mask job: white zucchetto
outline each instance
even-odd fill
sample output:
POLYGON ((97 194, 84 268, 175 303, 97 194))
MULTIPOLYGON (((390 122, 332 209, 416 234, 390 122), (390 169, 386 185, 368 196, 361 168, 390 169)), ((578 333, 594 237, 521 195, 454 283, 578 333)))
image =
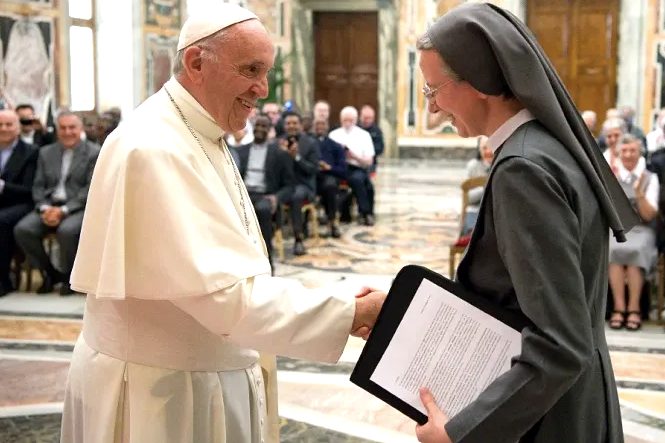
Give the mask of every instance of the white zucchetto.
POLYGON ((177 47, 178 51, 187 47, 202 39, 230 26, 244 21, 258 18, 255 14, 250 11, 235 4, 223 3, 217 3, 196 14, 189 17, 185 22, 181 30, 177 47))

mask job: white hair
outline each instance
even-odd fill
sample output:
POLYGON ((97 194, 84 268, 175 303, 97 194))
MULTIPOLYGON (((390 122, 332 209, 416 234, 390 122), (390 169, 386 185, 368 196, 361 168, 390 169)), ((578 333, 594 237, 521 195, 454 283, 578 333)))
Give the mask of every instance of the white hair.
POLYGON ((340 120, 341 120, 346 116, 352 117, 357 123, 358 117, 358 112, 356 108, 352 106, 345 106, 340 112, 340 120))
POLYGON ((605 120, 602 126, 602 133, 604 134, 613 129, 620 129, 624 134, 626 131, 626 125, 623 119, 616 117, 612 117, 614 118, 609 118, 605 120))

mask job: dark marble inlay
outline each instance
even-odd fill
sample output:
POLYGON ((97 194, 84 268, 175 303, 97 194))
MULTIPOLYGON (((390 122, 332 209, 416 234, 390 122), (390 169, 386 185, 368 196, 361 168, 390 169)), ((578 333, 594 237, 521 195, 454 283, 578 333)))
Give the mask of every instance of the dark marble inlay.
POLYGON ((621 352, 629 352, 645 354, 661 354, 665 355, 665 348, 652 348, 641 346, 627 346, 609 345, 608 347, 610 351, 621 352))
POLYGON ((625 406, 621 406, 621 416, 624 421, 629 421, 647 426, 653 428, 665 431, 665 420, 638 412, 629 407, 625 406))
POLYGON ((73 352, 74 344, 64 344, 42 343, 34 343, 12 342, 2 342, 0 345, 0 350, 10 350, 33 351, 45 351, 68 352, 73 352))
MULTIPOLYGON (((10 443, 57 443, 59 439, 61 420, 61 414, 46 414, 48 415, 25 416, 0 418, 0 441, 10 443)), ((285 443, 370 443, 370 441, 350 436, 337 432, 288 419, 280 418, 280 442, 285 443)))
POLYGON ((311 443, 371 443, 371 441, 351 436, 345 434, 314 426, 304 423, 282 418, 280 421, 280 443, 300 443, 304 442, 311 443))
POLYGON ((4 442, 19 443, 55 443, 59 442, 61 422, 61 414, 49 414, 45 415, 9 417, 0 418, 0 441, 4 442))
POLYGON ((345 374, 350 375, 355 365, 352 363, 344 362, 336 364, 328 364, 295 359, 279 356, 277 359, 277 366, 278 370, 313 373, 338 374, 345 374))
POLYGON ((665 392, 665 383, 651 382, 636 381, 620 380, 616 380, 617 388, 630 389, 665 392))
POLYGON ((21 317, 50 318, 66 319, 81 320, 83 319, 83 314, 73 313, 58 313, 36 312, 18 312, 14 311, 0 310, 0 316, 21 317))

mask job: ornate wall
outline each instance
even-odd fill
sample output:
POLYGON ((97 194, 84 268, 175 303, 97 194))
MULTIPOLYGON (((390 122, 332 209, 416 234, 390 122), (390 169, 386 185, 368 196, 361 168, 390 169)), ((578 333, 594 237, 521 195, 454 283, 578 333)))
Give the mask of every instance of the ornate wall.
POLYGON ((58 56, 62 53, 58 48, 60 34, 57 29, 60 14, 59 5, 53 0, 25 0, 23 1, 0 1, 0 100, 3 105, 14 106, 25 102, 34 106, 36 115, 45 120, 51 109, 55 109, 60 103, 66 103, 68 84, 56 84, 56 73, 59 67, 66 65, 58 56))

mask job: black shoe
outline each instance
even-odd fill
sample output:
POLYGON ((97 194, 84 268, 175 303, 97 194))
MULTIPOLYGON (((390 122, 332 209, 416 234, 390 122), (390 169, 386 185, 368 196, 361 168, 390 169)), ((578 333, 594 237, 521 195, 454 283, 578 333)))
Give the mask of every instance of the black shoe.
POLYGON ((297 256, 301 256, 306 254, 306 250, 302 241, 300 240, 296 240, 293 253, 297 256))
POLYGON ((333 224, 330 228, 330 237, 335 238, 340 238, 341 236, 341 232, 340 232, 338 227, 334 225, 333 224))
POLYGON ((36 291, 37 294, 44 294, 53 292, 55 283, 56 283, 56 279, 50 275, 48 274, 44 274, 43 276, 43 280, 42 284, 36 291))
POLYGON ((364 220, 364 224, 367 226, 373 226, 375 223, 374 216, 370 214, 369 214, 365 216, 364 220))
POLYGON ((65 282, 63 282, 61 287, 59 291, 60 296, 65 296, 75 294, 75 292, 71 287, 69 283, 65 282))

